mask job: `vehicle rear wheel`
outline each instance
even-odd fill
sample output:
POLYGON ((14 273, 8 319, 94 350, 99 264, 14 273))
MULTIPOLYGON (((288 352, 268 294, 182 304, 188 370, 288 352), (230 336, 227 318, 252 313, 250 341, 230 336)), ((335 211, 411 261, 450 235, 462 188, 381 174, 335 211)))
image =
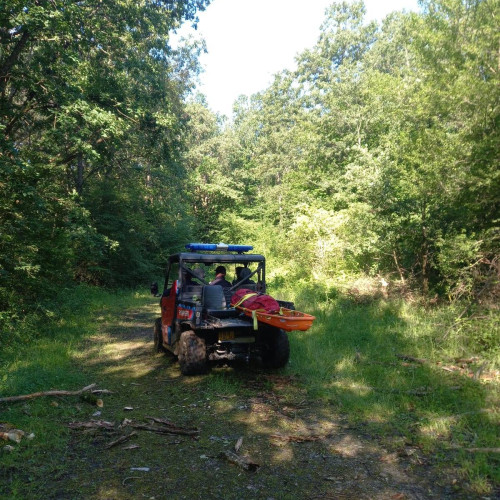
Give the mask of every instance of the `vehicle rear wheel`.
POLYGON ((267 368, 280 368, 285 366, 289 360, 290 350, 288 337, 285 331, 281 329, 269 329, 264 332, 264 338, 265 348, 262 357, 263 364, 267 368))
POLYGON ((179 352, 178 357, 181 371, 183 375, 193 375, 205 373, 207 369, 207 358, 205 341, 196 335, 191 329, 181 334, 179 342, 179 352))
POLYGON ((162 327, 161 318, 157 318, 155 321, 154 326, 154 348, 155 352, 164 352, 167 350, 163 347, 162 332, 162 327))

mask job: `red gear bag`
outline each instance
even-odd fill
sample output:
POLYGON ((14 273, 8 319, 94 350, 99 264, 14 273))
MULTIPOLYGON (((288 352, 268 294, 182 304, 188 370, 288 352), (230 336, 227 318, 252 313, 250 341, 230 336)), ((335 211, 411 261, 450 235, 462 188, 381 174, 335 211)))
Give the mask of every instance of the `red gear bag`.
POLYGON ((242 307, 249 310, 255 310, 264 311, 270 314, 277 314, 280 310, 280 306, 274 298, 268 295, 257 293, 249 289, 243 289, 245 288, 237 290, 232 296, 230 302, 232 307, 242 307))

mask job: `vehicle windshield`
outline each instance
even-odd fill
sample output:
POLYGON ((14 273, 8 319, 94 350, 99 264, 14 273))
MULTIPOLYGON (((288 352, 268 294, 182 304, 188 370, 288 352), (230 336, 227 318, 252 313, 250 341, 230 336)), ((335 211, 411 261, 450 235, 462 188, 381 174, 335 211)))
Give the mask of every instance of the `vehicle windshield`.
MULTIPOLYGON (((200 287, 212 284, 219 284, 226 290, 236 290, 242 288, 248 288, 265 294, 266 286, 265 258, 261 255, 237 254, 220 254, 196 253, 192 252, 175 254, 170 256, 165 279, 164 291, 170 289, 177 280, 177 288, 182 289, 192 287, 200 287)), ((188 290, 194 292, 199 292, 202 290, 188 290)))
POLYGON ((237 259, 233 259, 229 262, 222 259, 209 260, 205 258, 201 260, 189 258, 190 259, 181 259, 178 278, 174 278, 170 272, 170 280, 175 279, 181 279, 180 286, 199 286, 213 284, 218 284, 226 288, 232 287, 239 288, 246 285, 252 288, 257 288, 261 291, 264 291, 265 273, 263 260, 257 260, 253 261, 247 258, 241 260, 237 259))
POLYGON ((262 267, 257 263, 250 262, 242 263, 223 263, 216 262, 214 263, 184 263, 182 266, 182 272, 183 284, 203 285, 212 283, 223 280, 223 284, 229 283, 231 285, 255 284, 262 281, 262 267))

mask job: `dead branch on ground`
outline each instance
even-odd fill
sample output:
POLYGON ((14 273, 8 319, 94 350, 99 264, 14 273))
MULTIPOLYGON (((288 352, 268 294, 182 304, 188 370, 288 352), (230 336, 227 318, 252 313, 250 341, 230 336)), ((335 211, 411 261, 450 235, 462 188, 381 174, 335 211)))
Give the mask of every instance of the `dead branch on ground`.
POLYGON ((71 422, 67 425, 72 429, 88 429, 103 428, 107 430, 114 430, 114 422, 105 421, 103 420, 92 420, 85 422, 71 422))
POLYGON ((295 442, 299 443, 306 442, 311 442, 316 441, 327 438, 329 436, 311 435, 308 436, 304 435, 292 435, 272 434, 270 437, 275 440, 285 442, 295 442))
POLYGON ((472 416, 476 415, 483 414, 495 413, 495 410, 490 408, 484 408, 476 410, 461 413, 447 416, 440 417, 435 420, 440 421, 445 421, 458 419, 463 417, 472 416))
POLYGON ((137 436, 137 432, 133 431, 132 432, 126 435, 124 435, 113 441, 112 441, 105 446, 106 449, 109 449, 117 445, 125 442, 132 438, 132 437, 137 436))
POLYGON ((152 421, 153 425, 149 425, 142 423, 131 422, 127 424, 136 429, 146 430, 151 432, 155 432, 161 434, 172 434, 185 435, 193 437, 197 437, 201 431, 196 428, 188 428, 179 426, 167 420, 159 418, 153 417, 144 417, 147 419, 152 421), (158 425, 154 425, 155 424, 160 424, 158 425))
POLYGON ((462 450, 473 453, 477 452, 484 453, 500 453, 500 448, 488 447, 464 447, 457 445, 451 445, 451 449, 458 450, 462 450))
POLYGON ((58 390, 54 390, 38 392, 33 393, 25 395, 12 396, 0 398, 0 403, 5 402, 13 402, 26 400, 44 396, 79 396, 86 392, 95 393, 112 393, 106 389, 98 390, 100 389, 94 390, 92 389, 97 385, 94 383, 76 391, 58 390))
POLYGON ((226 451, 220 452, 219 457, 225 459, 231 463, 237 465, 243 469, 251 472, 255 472, 261 466, 254 462, 249 458, 240 456, 235 453, 231 451, 226 451))
POLYGON ((404 361, 408 361, 421 364, 425 364, 429 362, 428 360, 407 355, 403 354, 396 354, 396 357, 404 361))

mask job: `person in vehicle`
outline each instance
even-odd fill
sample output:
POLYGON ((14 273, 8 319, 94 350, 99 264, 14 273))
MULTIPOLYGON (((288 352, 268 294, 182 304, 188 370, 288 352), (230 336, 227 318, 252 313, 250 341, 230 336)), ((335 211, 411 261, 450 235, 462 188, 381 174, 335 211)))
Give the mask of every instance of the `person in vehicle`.
POLYGON ((255 281, 254 281, 248 278, 252 273, 250 269, 246 267, 243 267, 240 272, 239 277, 240 280, 245 280, 241 283, 244 284, 255 284, 255 281))
POLYGON ((236 267, 235 270, 235 274, 236 276, 232 283, 234 285, 240 281, 241 280, 240 276, 241 270, 244 268, 242 267, 236 267))
POLYGON ((230 282, 226 280, 226 268, 222 265, 217 267, 215 271, 216 273, 216 278, 208 284, 213 285, 219 285, 223 287, 224 288, 229 288, 232 286, 230 282))
POLYGON ((184 282, 185 286, 196 286, 204 283, 205 271, 201 268, 197 268, 192 270, 193 276, 190 272, 184 271, 184 282), (198 280, 196 281, 193 280, 198 280))

